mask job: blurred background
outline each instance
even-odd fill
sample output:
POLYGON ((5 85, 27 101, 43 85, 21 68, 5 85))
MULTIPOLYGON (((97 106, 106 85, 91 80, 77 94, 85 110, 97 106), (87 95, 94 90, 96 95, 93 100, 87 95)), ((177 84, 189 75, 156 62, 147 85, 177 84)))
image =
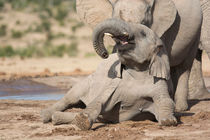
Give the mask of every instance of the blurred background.
POLYGON ((40 72, 44 72, 46 75, 53 74, 62 75, 69 74, 73 72, 87 72, 89 73, 94 70, 101 59, 96 54, 93 49, 91 40, 92 30, 79 20, 76 14, 76 0, 0 0, 0 77, 14 77, 21 76, 38 76, 40 72))
MULTIPOLYGON (((76 0, 0 0, 0 80, 20 78, 21 77, 37 77, 59 75, 69 75, 88 74, 94 71, 102 59, 97 56, 92 46, 91 37, 92 33, 92 29, 87 26, 82 22, 81 22, 76 13, 76 0)), ((205 61, 203 66, 207 73, 210 66, 209 60, 205 54, 205 61)), ((108 50, 111 50, 111 46, 108 46, 108 50)))

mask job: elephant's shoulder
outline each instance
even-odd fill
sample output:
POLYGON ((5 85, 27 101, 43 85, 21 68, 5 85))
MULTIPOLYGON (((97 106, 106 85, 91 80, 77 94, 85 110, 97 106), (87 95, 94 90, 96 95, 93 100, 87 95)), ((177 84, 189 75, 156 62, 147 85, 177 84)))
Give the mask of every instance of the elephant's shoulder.
POLYGON ((108 78, 114 78, 118 77, 119 73, 120 75, 121 64, 118 57, 116 53, 115 54, 111 54, 109 57, 109 58, 106 59, 101 62, 98 67, 95 73, 97 75, 103 76, 103 75, 108 78))
POLYGON ((119 61, 119 59, 117 55, 117 53, 113 53, 115 54, 111 54, 108 58, 103 60, 99 66, 99 67, 110 66, 116 62, 117 61, 119 61))

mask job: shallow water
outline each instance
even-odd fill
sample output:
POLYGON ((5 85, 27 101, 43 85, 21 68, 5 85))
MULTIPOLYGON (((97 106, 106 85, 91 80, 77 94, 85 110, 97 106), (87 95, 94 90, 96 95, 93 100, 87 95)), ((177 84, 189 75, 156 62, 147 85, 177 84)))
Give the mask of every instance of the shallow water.
POLYGON ((22 79, 23 80, 19 80, 8 82, 0 82, 0 99, 10 99, 29 100, 58 100, 62 98, 67 91, 68 90, 63 90, 53 87, 43 84, 35 82, 30 80, 22 79))
MULTIPOLYGON (((7 99, 26 100, 58 100, 62 98, 67 91, 67 89, 65 90, 50 86, 44 84, 29 80, 25 79, 21 79, 21 80, 12 81, 8 82, 0 82, 0 99, 7 99)), ((207 86, 210 93, 210 82, 205 84, 207 85, 207 86)), ((209 79, 205 78, 206 81, 210 81, 210 77, 209 79)), ((72 85, 71 81, 70 83, 66 82, 70 85, 72 85)), ((59 80, 57 79, 52 79, 57 81, 59 80)), ((70 81, 69 79, 66 80, 70 81)), ((65 81, 63 78, 62 81, 64 80, 65 81)), ((74 80, 73 84, 75 82, 74 80)))

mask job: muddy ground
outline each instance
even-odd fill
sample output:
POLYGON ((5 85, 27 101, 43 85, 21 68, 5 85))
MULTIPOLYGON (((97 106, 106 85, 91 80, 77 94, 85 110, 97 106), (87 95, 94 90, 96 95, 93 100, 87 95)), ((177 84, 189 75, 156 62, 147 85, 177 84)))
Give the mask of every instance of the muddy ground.
MULTIPOLYGON (((78 139, 101 140, 112 139, 116 140, 121 139, 131 140, 140 139, 167 140, 173 139, 184 140, 193 139, 206 140, 210 139, 210 95, 209 98, 202 100, 193 100, 189 101, 190 105, 190 110, 185 112, 180 113, 176 113, 177 118, 179 121, 179 125, 172 127, 168 127, 158 126, 157 122, 149 120, 136 122, 132 121, 128 121, 117 124, 94 124, 91 130, 87 131, 81 131, 71 125, 66 125, 54 126, 50 123, 46 124, 43 124, 40 118, 40 111, 56 102, 52 100, 50 101, 40 101, 18 100, 0 100, 0 140, 9 140, 18 139, 16 140, 30 139, 34 140, 39 139, 44 139, 48 140, 61 139, 65 140, 66 139, 71 140, 78 139)), ((83 79, 85 77, 66 77, 60 76, 62 77, 36 78, 32 79, 33 81, 45 83, 52 86, 56 86, 63 89, 66 88, 70 88, 75 82, 83 79)), ((210 78, 206 78, 207 85, 210 86, 210 78)), ((67 110, 70 111, 80 111, 80 109, 67 110)))

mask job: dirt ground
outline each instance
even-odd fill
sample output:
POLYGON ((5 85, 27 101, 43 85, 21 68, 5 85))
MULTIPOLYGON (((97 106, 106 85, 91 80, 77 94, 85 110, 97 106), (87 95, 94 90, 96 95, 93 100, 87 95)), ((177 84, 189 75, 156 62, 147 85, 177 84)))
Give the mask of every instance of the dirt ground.
MULTIPOLYGON (((210 140, 210 95, 208 98, 201 100, 193 100, 189 101, 190 106, 190 110, 185 112, 175 114, 179 122, 178 126, 170 127, 159 126, 157 122, 149 120, 141 121, 128 121, 117 124, 106 124, 98 123, 93 126, 91 130, 85 131, 78 130, 75 126, 71 125, 64 125, 54 126, 50 123, 46 124, 43 124, 40 117, 40 111, 56 102, 55 100, 47 101, 41 101, 19 100, 0 100, 0 140, 22 140, 27 139, 36 140, 40 139, 53 140, 57 139, 70 140, 80 139, 97 140, 106 140, 110 139, 117 140, 135 140, 139 139, 164 140, 191 140, 195 139, 204 140, 210 140)), ((63 89, 69 88, 76 82, 83 79, 85 76, 74 77, 64 76, 55 76, 57 77, 37 78, 33 78, 30 80, 46 84, 63 89)), ((205 80, 208 87, 210 87, 210 77, 206 77, 205 80)), ((72 108, 72 109, 67 111, 80 111, 80 109, 72 108)))
MULTIPOLYGON (((81 131, 77 129, 71 125, 66 125, 54 126, 50 123, 46 124, 43 124, 40 119, 40 111, 44 108, 56 102, 54 101, 37 101, 15 100, 0 100, 0 140, 14 140, 32 139, 30 140, 43 139, 50 140, 61 139, 66 140, 64 139, 72 140, 79 139, 100 140, 112 139, 116 140, 120 139, 131 140, 141 139, 164 140, 189 140, 193 139, 206 140, 210 139, 210 98, 203 100, 196 100, 190 101, 190 110, 182 113, 175 113, 179 121, 179 125, 172 127, 166 127, 158 126, 157 122, 150 121, 150 120, 134 122, 132 121, 128 121, 117 124, 95 124, 91 130, 87 131, 81 131)), ((79 109, 73 109, 73 111, 79 111, 79 109)))

